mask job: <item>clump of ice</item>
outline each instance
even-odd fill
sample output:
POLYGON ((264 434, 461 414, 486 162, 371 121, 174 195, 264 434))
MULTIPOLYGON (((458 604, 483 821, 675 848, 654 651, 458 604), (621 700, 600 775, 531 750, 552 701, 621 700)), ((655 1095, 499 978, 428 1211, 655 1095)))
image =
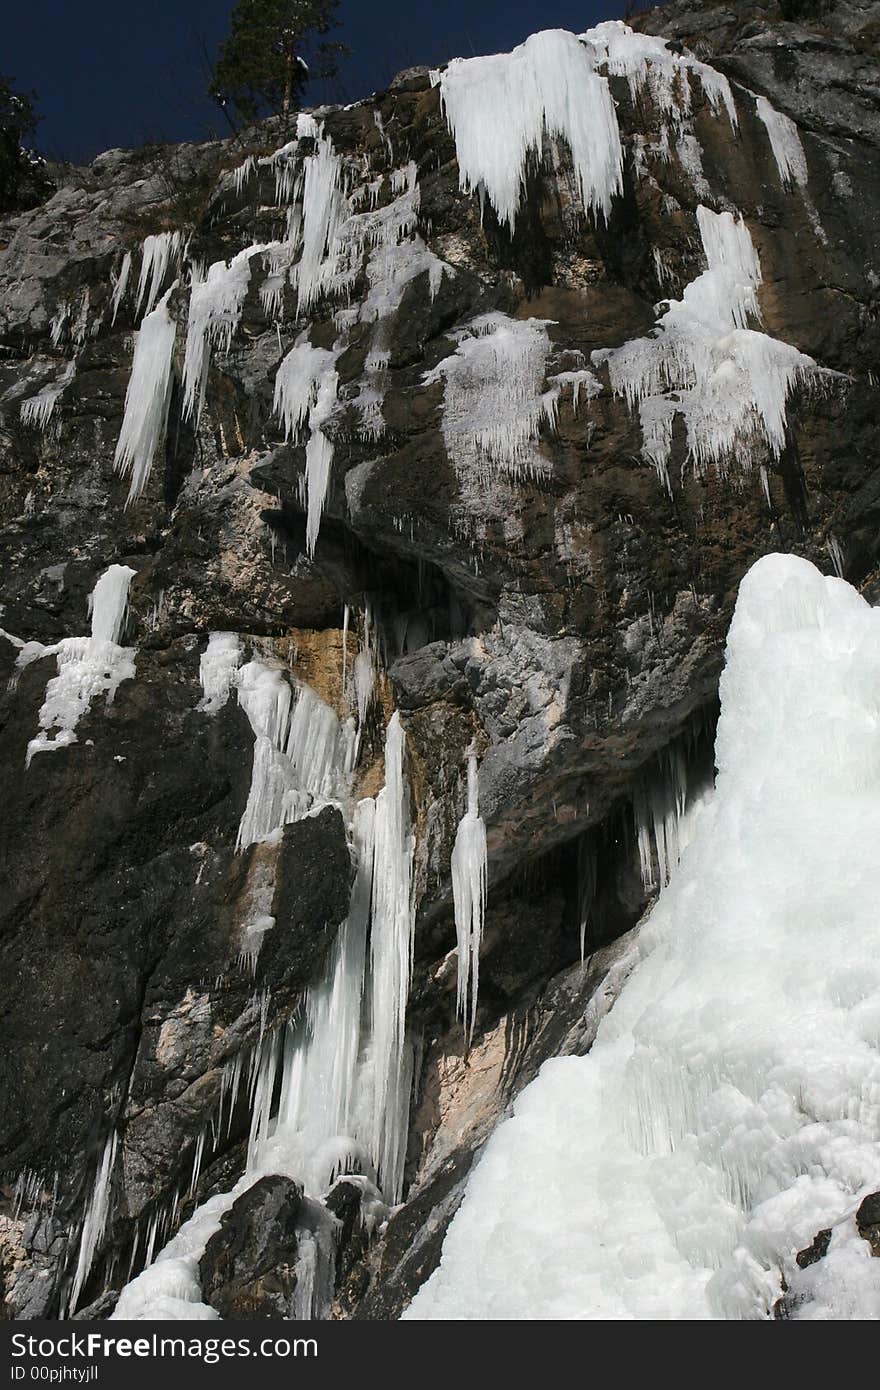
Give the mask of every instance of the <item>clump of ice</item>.
POLYGON ((135 676, 135 651, 118 645, 126 619, 129 585, 136 571, 127 566, 112 565, 99 578, 90 597, 91 636, 66 638, 51 646, 30 642, 21 647, 16 663, 17 671, 45 656, 55 655, 59 673, 48 682, 45 699, 39 713, 39 733, 28 744, 26 760, 28 766, 35 754, 77 743, 76 726, 98 695, 102 693, 110 704, 121 682, 135 676))
POLYGON ((124 476, 132 475, 126 506, 141 496, 148 480, 156 451, 164 444, 171 390, 172 360, 177 327, 168 310, 168 301, 173 289, 173 285, 152 311, 147 313, 136 333, 131 373, 126 394, 124 415, 114 457, 114 469, 124 476))
POLYGON ((314 554, 328 489, 334 446, 324 429, 336 406, 338 378, 335 364, 340 351, 314 348, 303 335, 283 360, 276 375, 273 407, 284 425, 286 438, 296 439, 307 422, 306 468, 300 485, 300 496, 307 515, 306 549, 310 557, 314 554))
POLYGON ((729 212, 716 213, 700 205, 697 218, 708 269, 686 286, 681 301, 672 300, 659 319, 653 336, 630 341, 619 348, 593 352, 593 364, 607 363, 612 390, 639 411, 645 455, 668 490, 672 490, 668 470, 675 415, 684 418, 689 456, 699 472, 711 464, 723 468, 733 461, 746 470, 761 451, 779 457, 785 445, 788 398, 796 384, 821 372, 814 360, 794 347, 746 326, 758 316, 757 288, 761 278, 760 265, 746 223, 729 212))
POLYGON ((691 77, 698 78, 704 94, 713 111, 718 114, 723 107, 734 131, 738 124, 734 100, 728 79, 721 73, 687 53, 674 54, 662 38, 635 32, 621 20, 604 21, 581 35, 580 39, 590 52, 597 64, 605 65, 609 75, 627 77, 631 93, 635 97, 643 86, 647 85, 659 110, 676 124, 686 122, 691 115, 693 96, 691 77))
POLYGON ((440 76, 441 102, 455 140, 461 187, 488 197, 502 225, 513 227, 523 193, 527 162, 542 157, 544 137, 562 137, 571 149, 577 190, 584 210, 608 216, 612 198, 622 187, 622 154, 616 114, 606 79, 598 74, 593 56, 572 34, 560 29, 536 33, 508 54, 453 60, 440 76))
POLYGON ((239 849, 268 837, 284 825, 304 816, 314 805, 343 797, 349 768, 347 752, 351 741, 333 710, 306 684, 294 690, 279 669, 254 659, 239 668, 235 676, 239 702, 248 717, 255 736, 251 789, 239 828, 237 843, 239 849))
POLYGON ((535 447, 542 424, 554 421, 560 386, 544 390, 547 358, 551 348, 546 319, 514 320, 497 311, 478 317, 461 333, 456 351, 424 376, 425 385, 446 380, 441 427, 449 458, 467 479, 500 469, 516 478, 543 473, 547 466, 535 447))
POLYGON ((210 633, 206 649, 200 659, 200 680, 203 696, 196 709, 210 715, 215 714, 227 703, 231 689, 242 661, 242 651, 240 639, 237 633, 216 631, 210 633))
MULTIPOLYGON (((863 1196, 876 1188, 880 1109, 880 875, 876 850, 880 829, 880 746, 877 693, 880 683, 880 616, 846 583, 793 556, 771 555, 757 562, 743 580, 728 640, 716 748, 718 779, 675 875, 640 932, 635 966, 600 1028, 589 1055, 550 1060, 489 1141, 445 1241, 441 1264, 404 1316, 449 1319, 759 1319, 768 1317, 785 1281, 800 1280, 794 1257, 821 1230, 846 1220, 863 1196)), ((842 1233, 839 1244, 846 1279, 815 1269, 800 1316, 840 1319, 880 1315, 874 1263, 842 1233)))
POLYGON ((273 245, 261 244, 245 248, 228 263, 221 261, 212 263, 205 276, 194 267, 191 290, 183 376, 184 400, 184 415, 198 418, 201 412, 210 363, 211 350, 228 351, 239 322, 251 279, 251 261, 255 256, 275 249, 273 245))
POLYGON ((23 425, 42 430, 47 426, 57 403, 65 388, 74 377, 76 369, 76 361, 70 361, 54 381, 46 385, 34 396, 23 400, 20 407, 20 418, 23 425))
POLYGON ((124 255, 118 272, 111 272, 112 291, 111 300, 111 324, 115 324, 116 319, 120 305, 128 287, 132 263, 132 251, 126 251, 124 255))

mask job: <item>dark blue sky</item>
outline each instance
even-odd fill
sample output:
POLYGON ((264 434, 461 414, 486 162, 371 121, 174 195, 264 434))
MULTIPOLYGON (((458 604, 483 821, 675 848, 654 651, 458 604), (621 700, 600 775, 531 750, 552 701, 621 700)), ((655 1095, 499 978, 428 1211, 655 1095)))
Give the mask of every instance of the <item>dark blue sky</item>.
MULTIPOLYGON (((36 89, 42 119, 36 143, 50 157, 83 160, 106 148, 155 140, 206 138, 225 129, 215 106, 205 97, 206 73, 205 49, 212 60, 226 31, 235 0, 155 0, 143 5, 123 0, 5 0, 0 49, 0 72, 14 77, 19 88, 36 89)), ((307 90, 306 101, 352 101, 386 85, 395 72, 407 66, 508 49, 536 29, 558 27, 581 31, 599 19, 622 16, 624 4, 615 0, 341 0, 337 36, 354 50, 334 82, 307 90)))

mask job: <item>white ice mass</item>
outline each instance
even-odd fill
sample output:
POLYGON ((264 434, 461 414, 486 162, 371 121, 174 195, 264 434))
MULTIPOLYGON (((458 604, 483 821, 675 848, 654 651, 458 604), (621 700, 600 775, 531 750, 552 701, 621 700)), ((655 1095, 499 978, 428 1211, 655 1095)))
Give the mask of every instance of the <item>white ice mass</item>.
POLYGON ((508 54, 452 60, 440 77, 441 102, 455 140, 461 188, 488 197, 501 223, 513 227, 523 194, 528 159, 542 156, 544 138, 562 137, 570 147, 578 195, 585 210, 607 215, 613 195, 622 187, 622 153, 616 113, 606 79, 598 74, 592 54, 574 35, 561 29, 536 33, 508 54))
MULTIPOLYGON (((400 1200, 413 1058, 405 1027, 412 949, 412 836, 409 825, 408 790, 403 768, 405 737, 397 714, 387 727, 385 785, 377 798, 358 801, 351 816, 352 853, 357 865, 348 918, 338 932, 323 981, 309 989, 302 1011, 273 1035, 262 1039, 244 1076, 239 1058, 232 1073, 230 1105, 242 1080, 248 1083, 252 1117, 246 1172, 233 1188, 206 1200, 145 1269, 123 1289, 113 1318, 141 1320, 217 1319, 215 1310, 201 1301, 198 1264, 207 1243, 236 1199, 263 1175, 283 1174, 303 1183, 307 1196, 323 1197, 339 1172, 353 1172, 364 1193, 366 1222, 389 1215, 390 1204, 400 1200)), ((302 1279, 310 1294, 295 1309, 296 1317, 326 1316, 327 1289, 332 1286, 335 1221, 326 1213, 326 1230, 311 1239, 301 1234, 298 1276, 317 1266, 317 1276, 302 1279)), ((248 717, 260 719, 277 734, 287 706, 268 669, 252 672, 242 671, 248 717)), ((335 782, 344 777, 344 766, 337 763, 335 782)))
POLYGON ((723 470, 733 462, 744 471, 751 467, 756 455, 779 457, 785 445, 788 397, 798 383, 821 375, 814 360, 795 348, 747 325, 758 318, 757 288, 762 280, 759 261, 746 222, 727 211, 716 213, 701 204, 696 213, 707 269, 685 287, 681 301, 671 300, 651 336, 631 341, 618 348, 597 350, 591 356, 595 365, 607 364, 612 390, 639 411, 645 458, 652 463, 668 491, 671 487, 668 468, 676 415, 684 418, 690 460, 699 473, 712 463, 723 470))
POLYGON ((716 747, 717 782, 671 883, 635 937, 629 974, 588 1055, 549 1060, 490 1139, 447 1236, 440 1267, 416 1297, 405 1317, 458 1319, 760 1319, 768 1316, 786 1278, 803 1297, 793 1316, 822 1320, 880 1316, 880 1280, 864 1241, 856 1251, 850 1220, 863 1195, 876 1188, 880 1113, 880 868, 880 616, 846 583, 793 556, 771 555, 757 562, 742 582, 727 645, 716 747), (824 1268, 804 1281, 793 1260, 819 1230, 838 1229, 824 1268))
POLYGON ((806 159, 796 124, 786 115, 776 110, 765 97, 758 95, 756 99, 756 112, 766 128, 781 181, 785 184, 795 184, 801 187, 806 185, 808 177, 806 159))
POLYGON ((467 784, 467 809, 458 826, 451 862, 458 957, 457 988, 457 1008, 470 1037, 473 1032, 476 1015, 479 979, 479 959, 485 913, 487 884, 487 849, 485 824, 479 813, 479 780, 476 754, 471 754, 468 761, 467 784))
POLYGON ((66 638, 51 646, 30 642, 21 647, 16 664, 19 671, 34 661, 50 655, 56 656, 58 672, 48 683, 44 702, 39 712, 39 732, 28 744, 26 759, 28 766, 35 754, 77 743, 76 726, 97 696, 103 693, 107 704, 111 704, 121 682, 135 676, 135 651, 118 645, 126 620, 129 586, 135 572, 131 567, 113 564, 100 576, 90 597, 91 636, 66 638))
POLYGON ((131 479, 127 505, 137 500, 146 486, 156 451, 164 444, 171 390, 172 359, 177 327, 168 310, 168 302, 173 286, 153 309, 146 314, 136 335, 131 373, 126 394, 124 415, 114 457, 114 470, 131 479))

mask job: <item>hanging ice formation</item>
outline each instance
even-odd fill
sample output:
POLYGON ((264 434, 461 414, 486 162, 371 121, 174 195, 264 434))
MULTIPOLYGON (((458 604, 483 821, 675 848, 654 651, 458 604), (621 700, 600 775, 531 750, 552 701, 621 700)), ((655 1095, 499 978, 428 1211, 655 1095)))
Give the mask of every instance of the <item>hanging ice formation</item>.
MULTIPOLYGON (((310 989, 300 1014, 275 1034, 264 1038, 252 1056, 249 1087, 252 1119, 246 1171, 234 1188, 203 1203, 147 1268, 123 1290, 114 1318, 139 1320, 216 1318, 216 1312, 201 1301, 198 1266, 206 1244, 235 1200, 262 1175, 283 1173, 303 1184, 314 1210, 323 1211, 324 1228, 301 1237, 302 1276, 309 1295, 295 1312, 302 1317, 324 1316, 332 1283, 333 1219, 318 1205, 339 1173, 353 1172, 364 1193, 365 1219, 385 1218, 401 1191, 413 1064, 404 1026, 410 979, 413 921, 411 892, 413 843, 408 820, 408 791, 403 772, 404 733, 396 714, 386 732, 386 785, 377 798, 359 801, 352 817, 352 845, 357 867, 348 916, 331 950, 324 980, 310 989)), ((270 696, 267 684, 260 696, 270 720, 281 721, 279 691, 270 696)), ((243 1072, 239 1058, 230 1081, 230 1113, 243 1072)), ((257 683, 252 672, 244 685, 257 683)))
POLYGON ((76 1309, 83 1286, 90 1272, 95 1255, 102 1243, 110 1208, 111 1184, 117 1149, 118 1137, 115 1129, 105 1143, 94 1181, 92 1192, 84 1217, 79 1236, 79 1243, 72 1285, 67 1302, 67 1311, 72 1314, 76 1309))
POLYGON ((171 390, 172 362, 177 325, 168 312, 168 299, 176 286, 172 285, 153 310, 146 314, 136 334, 131 373, 126 394, 124 416, 114 456, 114 470, 125 476, 132 475, 126 506, 140 498, 148 479, 156 451, 164 444, 171 390))
POLYGON ((251 259, 275 247, 261 244, 242 249, 228 264, 223 261, 212 263, 204 277, 197 266, 193 266, 183 377, 184 399, 184 414, 188 417, 195 413, 197 421, 201 413, 212 348, 228 351, 238 324, 251 279, 251 259))
POLYGON ((355 660, 352 676, 354 691, 354 703, 357 713, 359 738, 365 724, 369 708, 374 696, 378 655, 376 647, 376 630, 373 623, 371 604, 367 602, 364 609, 362 637, 355 660))
POLYGON ((70 361, 61 374, 52 382, 43 387, 36 395, 22 401, 20 408, 20 418, 23 425, 43 430, 49 422, 57 402, 65 388, 74 377, 76 369, 75 361, 70 361))
POLYGON ((794 1318, 845 1320, 880 1316, 880 1272, 852 1218, 863 1197, 876 1189, 880 1104, 880 919, 877 914, 880 777, 877 724, 880 617, 848 584, 791 555, 772 555, 757 561, 742 582, 727 645, 716 746, 718 781, 675 876, 641 929, 626 966, 630 972, 586 1056, 549 1060, 487 1143, 445 1240, 441 1264, 404 1316, 443 1319, 768 1319, 785 1283, 797 1296, 794 1318), (828 1228, 834 1233, 817 1271, 798 1269, 795 1254, 828 1228), (538 1199, 526 1202, 510 1174, 525 1172, 538 1199))
POLYGON ((796 124, 786 115, 776 110, 765 97, 758 95, 756 99, 756 112, 766 128, 781 182, 785 185, 795 184, 802 188, 806 186, 808 178, 806 159, 796 124))
POLYGON ((479 977, 479 959, 485 913, 487 882, 487 849, 485 824, 479 814, 479 791, 477 757, 471 753, 468 762, 468 809, 458 825, 451 861, 451 867, 458 955, 457 990, 457 1012, 465 1022, 468 1038, 472 1036, 476 1017, 479 977))
POLYGON ((681 857, 693 836, 698 819, 711 792, 712 780, 706 769, 699 770, 694 778, 694 768, 689 768, 684 745, 677 743, 664 750, 658 762, 640 777, 633 796, 633 813, 643 888, 648 892, 666 890, 681 857))
POLYGON ((246 713, 255 735, 251 789, 239 828, 236 848, 240 849, 275 834, 280 828, 306 814, 314 804, 344 798, 353 744, 353 731, 340 725, 336 712, 305 684, 295 692, 279 670, 254 659, 239 668, 235 678, 239 702, 246 713))
POLYGON ((300 498, 307 515, 306 549, 310 557, 314 553, 327 494, 334 446, 323 430, 336 406, 338 376, 335 365, 338 352, 312 347, 303 335, 280 364, 276 377, 273 407, 284 425, 286 438, 296 440, 306 423, 309 431, 305 471, 300 483, 300 498))
POLYGON ((52 646, 30 641, 21 647, 16 664, 17 671, 46 656, 55 655, 59 674, 48 682, 45 699, 39 713, 39 733, 27 745, 26 766, 36 754, 77 743, 76 726, 97 695, 103 694, 108 704, 112 702, 119 684, 135 675, 134 649, 121 647, 119 642, 125 623, 129 585, 136 571, 127 566, 111 565, 99 579, 89 599, 92 620, 90 637, 65 638, 52 646))
POLYGON ((206 649, 200 659, 200 681, 204 695, 197 707, 200 711, 210 715, 216 714, 226 704, 239 667, 242 661, 242 651, 239 636, 235 633, 215 631, 210 633, 206 649))
POLYGON ((243 659, 242 645, 239 635, 232 632, 214 631, 209 634, 206 647, 200 658, 199 676, 202 689, 202 697, 196 709, 208 714, 216 714, 227 703, 243 659))
POLYGON ((579 36, 591 55, 594 63, 605 66, 608 75, 626 77, 633 99, 646 85, 658 110, 676 126, 689 122, 692 106, 692 78, 698 78, 705 98, 716 115, 724 108, 734 132, 738 125, 735 103, 728 79, 710 66, 685 53, 674 54, 662 38, 635 32, 622 21, 611 20, 601 23, 579 36))
POLYGON ((466 478, 484 476, 495 468, 515 478, 539 476, 548 467, 535 447, 542 423, 555 421, 559 386, 544 391, 546 364, 551 346, 545 319, 514 320, 497 311, 473 320, 468 328, 460 331, 457 349, 423 377, 427 385, 446 380, 441 426, 449 458, 466 478))
POLYGON ((125 251, 118 273, 111 273, 112 286, 111 307, 111 324, 115 324, 119 308, 127 289, 131 271, 132 255, 131 251, 125 251))
POLYGON ((821 373, 815 361, 792 346, 745 326, 759 314, 756 293, 761 277, 759 262, 746 223, 727 211, 717 214, 699 205, 697 219, 708 269, 686 287, 681 301, 672 301, 658 320, 654 335, 591 354, 594 364, 607 363, 612 390, 639 411, 645 458, 652 463, 667 490, 672 490, 668 471, 674 419, 678 414, 684 418, 689 457, 699 473, 711 464, 723 470, 735 459, 746 470, 761 451, 779 457, 785 445, 787 399, 796 384, 821 373))
POLYGON ((288 438, 295 438, 308 426, 305 473, 301 482, 301 500, 307 515, 307 553, 314 554, 329 483, 334 447, 325 427, 337 405, 338 379, 335 363, 347 344, 349 330, 357 321, 376 324, 355 406, 361 416, 361 434, 375 439, 385 431, 381 410, 390 351, 386 334, 388 320, 397 312, 408 284, 427 274, 429 295, 433 300, 444 273, 455 273, 430 252, 416 231, 419 193, 415 163, 392 172, 389 183, 392 201, 378 205, 384 174, 347 192, 353 172, 317 124, 308 132, 315 149, 303 158, 300 174, 293 176, 299 143, 294 141, 271 157, 290 172, 283 185, 295 199, 289 208, 287 238, 271 251, 268 276, 259 293, 268 313, 280 312, 288 279, 297 293, 297 316, 307 312, 319 298, 345 296, 363 270, 369 291, 358 308, 337 310, 336 319, 339 335, 332 350, 312 347, 303 333, 280 366, 276 379, 274 405, 288 438), (358 210, 368 200, 368 210, 358 210))
MULTIPOLYGON (((142 304, 145 318, 151 312, 170 266, 176 266, 182 256, 184 248, 184 238, 181 232, 175 231, 146 236, 142 246, 140 274, 137 288, 135 314, 140 313, 142 304)), ((114 292, 114 321, 118 302, 116 295, 117 289, 121 299, 129 273, 123 261, 123 272, 114 292)))
POLYGON ((512 229, 524 190, 526 165, 530 157, 541 158, 545 136, 565 139, 571 151, 578 195, 585 210, 607 216, 613 195, 622 188, 622 153, 615 109, 606 80, 597 73, 593 57, 574 35, 562 30, 549 30, 533 35, 509 54, 453 60, 440 75, 441 102, 454 137, 461 189, 488 197, 501 223, 512 229))

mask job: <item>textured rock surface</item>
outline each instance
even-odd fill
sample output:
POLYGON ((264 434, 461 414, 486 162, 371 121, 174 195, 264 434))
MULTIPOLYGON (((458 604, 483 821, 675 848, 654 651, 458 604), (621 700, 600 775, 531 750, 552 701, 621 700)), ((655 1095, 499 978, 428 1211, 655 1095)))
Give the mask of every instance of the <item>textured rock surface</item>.
MULTIPOLYGON (((304 327, 317 347, 335 343, 337 302, 320 301, 300 318, 289 286, 276 321, 261 300, 255 272, 229 352, 214 352, 200 423, 182 418, 180 385, 188 294, 181 277, 168 302, 178 326, 168 438, 137 503, 113 468, 136 327, 131 289, 112 322, 112 276, 146 235, 183 227, 192 259, 209 264, 279 234, 272 167, 260 165, 237 193, 228 175, 250 152, 266 156, 291 134, 270 121, 243 142, 107 153, 66 181, 48 202, 0 227, 0 626, 20 640, 48 643, 87 631, 87 595, 110 562, 135 568, 126 641, 137 648, 136 677, 80 720, 75 745, 24 763, 53 659, 34 662, 9 689, 17 647, 0 636, 0 753, 8 780, 0 817, 7 852, 0 892, 2 1256, 10 1316, 54 1316, 101 1151, 114 1127, 120 1135, 106 1248, 126 1261, 134 1229, 179 1197, 185 1214, 196 1145, 217 1107, 224 1066, 294 1010, 346 912, 351 869, 341 813, 331 808, 287 828, 280 846, 233 849, 250 782, 253 735, 234 699, 214 716, 200 712, 199 657, 209 630, 228 630, 310 683, 341 712, 342 612, 372 606, 388 673, 360 754, 358 793, 381 786, 381 725, 394 705, 402 711, 416 820, 419 911, 411 1020, 423 1043, 407 1170, 413 1195, 366 1258, 346 1261, 338 1312, 359 1317, 393 1317, 432 1268, 471 1162, 497 1117, 546 1056, 589 1046, 588 1004, 616 951, 580 970, 582 847, 599 845, 600 880, 587 944, 600 947, 637 922, 647 902, 632 833, 633 789, 674 741, 711 722, 724 638, 739 578, 759 554, 792 549, 880 596, 880 489, 876 427, 880 292, 880 135, 875 44, 880 5, 865 0, 786 20, 780 7, 669 4, 638 23, 684 42, 734 80, 738 134, 697 95, 693 114, 708 193, 662 147, 662 114, 622 78, 611 79, 625 149, 624 188, 604 226, 585 221, 551 160, 532 172, 513 237, 460 190, 455 148, 426 70, 413 69, 371 102, 322 114, 335 149, 372 177, 417 162, 420 234, 448 268, 432 298, 426 273, 411 280, 386 328, 382 434, 364 431, 358 411, 374 326, 355 322, 338 362, 338 405, 326 425, 336 449, 315 557, 306 556, 302 445, 287 442, 271 408, 276 367, 304 327), (821 395, 800 392, 790 412, 787 448, 765 471, 695 472, 675 431, 669 495, 642 456, 639 422, 607 389, 575 410, 569 393, 540 437, 541 476, 465 483, 448 455, 440 425, 443 385, 424 378, 455 350, 454 333, 483 312, 549 320, 548 374, 651 330, 657 301, 680 291, 703 270, 694 212, 701 201, 743 212, 761 261, 764 328, 842 375, 821 395), (480 756, 480 809, 488 827, 490 891, 477 1034, 468 1058, 454 1017, 455 971, 449 852, 464 802, 465 753, 473 745, 480 756), (800 123, 809 174, 807 188, 783 188, 753 93, 763 93, 800 123), (238 958, 253 882, 270 855, 275 922, 252 973, 238 958), (42 433, 22 423, 20 405, 77 363, 42 433), (22 1173, 30 1196, 21 1211, 14 1194, 22 1173)), ((195 1198, 231 1186, 241 1168, 244 1106, 195 1185, 195 1198)), ((369 293, 363 270, 350 288, 355 308, 369 293)), ((81 1300, 102 1295, 103 1263, 81 1300)))
POLYGON ((301 1217, 303 1204, 302 1189, 289 1179, 275 1177, 262 1179, 238 1199, 222 1221, 221 1229, 210 1240, 200 1263, 203 1294, 223 1317, 245 1320, 290 1318, 293 1314, 297 1276, 298 1221, 301 1217))

